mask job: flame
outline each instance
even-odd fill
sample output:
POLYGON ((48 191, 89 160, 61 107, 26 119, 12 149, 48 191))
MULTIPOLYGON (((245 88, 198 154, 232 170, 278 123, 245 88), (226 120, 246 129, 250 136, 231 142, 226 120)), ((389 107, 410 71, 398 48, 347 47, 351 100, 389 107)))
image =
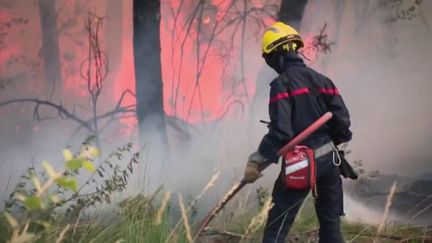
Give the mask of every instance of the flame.
MULTIPOLYGON (((244 78, 240 76, 240 30, 236 33, 235 38, 231 39, 231 34, 220 34, 216 40, 223 40, 227 43, 219 46, 215 41, 209 42, 213 26, 208 26, 234 14, 230 11, 231 1, 219 0, 213 0, 206 4, 212 5, 211 10, 204 8, 204 16, 201 21, 205 25, 198 34, 196 21, 190 29, 182 27, 187 25, 193 10, 196 6, 196 1, 186 0, 181 5, 177 0, 161 1, 161 14, 160 33, 162 70, 164 101, 164 109, 167 114, 191 123, 208 122, 216 119, 227 110, 227 106, 231 103, 234 98, 246 101, 255 91, 255 81, 259 69, 246 69, 244 78), (176 25, 174 23, 175 13, 181 6, 176 25), (235 48, 229 51, 229 46, 232 42, 235 48), (197 51, 200 55, 197 65, 197 51)), ((135 90, 135 82, 132 39, 132 18, 124 18, 123 29, 122 55, 119 68, 112 89, 115 103, 125 89, 135 90)), ((69 63, 62 59, 63 73, 71 73, 65 77, 66 81, 65 90, 75 90, 73 95, 83 97, 87 95, 86 85, 84 80, 78 78, 79 70, 72 68, 72 64, 76 66, 78 61, 86 58, 86 48, 68 50, 75 54, 74 61, 69 63)), ((135 118, 129 118, 122 121, 126 126, 121 131, 125 134, 132 134, 137 122, 135 118)), ((131 3, 126 0, 124 7, 124 16, 130 16, 131 3)), ((135 97, 127 96, 124 101, 124 105, 135 104, 135 97)), ((255 0, 248 7, 262 8, 262 4, 259 0, 255 0)), ((252 61, 262 65, 262 61, 257 54, 256 59, 252 61)), ((265 23, 270 22, 270 18, 266 16, 262 18, 265 23)), ((62 45, 70 41, 65 38, 61 40, 62 45)), ((256 38, 247 38, 247 41, 253 42, 256 38)), ((253 49, 245 53, 254 53, 253 49)), ((110 89, 108 86, 103 89, 110 89)), ((260 50, 257 45, 256 50, 260 50)))
POLYGON ((203 24, 207 24, 206 25, 210 23, 210 18, 211 17, 207 16, 203 19, 203 24))
MULTIPOLYGON (((229 104, 236 100, 246 103, 254 93, 256 79, 259 68, 253 68, 249 67, 248 63, 253 63, 255 67, 264 64, 259 56, 258 37, 250 36, 256 30, 248 28, 256 21, 247 21, 247 42, 244 75, 240 74, 241 29, 234 30, 234 25, 228 27, 213 40, 211 40, 213 26, 218 22, 222 23, 228 19, 232 18, 235 11, 231 11, 233 0, 213 0, 205 2, 201 30, 197 29, 199 25, 195 20, 189 31, 186 26, 197 4, 195 0, 185 0, 183 4, 176 0, 161 1, 161 15, 160 32, 164 109, 166 114, 191 123, 208 122, 216 120, 226 111, 229 104), (181 7, 176 24, 174 24, 174 13, 181 7)), ((81 24, 65 27, 59 34, 60 55, 61 69, 63 81, 63 99, 65 104, 76 104, 87 106, 89 94, 86 81, 81 78, 81 66, 88 54, 87 41, 81 24)), ((102 108, 108 108, 117 102, 124 90, 135 90, 134 62, 132 40, 133 34, 132 11, 132 1, 123 1, 123 24, 121 50, 122 50, 118 70, 112 76, 115 81, 108 81, 104 85, 101 100, 107 105, 102 108), (104 99, 109 96, 109 100, 104 99)), ((0 52, 0 60, 1 72, 5 71, 5 63, 12 56, 20 55, 30 48, 27 42, 14 42, 9 40, 7 48, 0 52)), ((62 7, 58 15, 58 24, 68 22, 70 18, 70 9, 74 9, 75 3, 71 1, 62 1, 62 7)), ((122 119, 121 134, 130 135, 136 133, 137 122, 135 118, 122 119)), ((263 8, 263 1, 255 0, 249 2, 247 8, 263 8)), ((126 96, 122 105, 130 105, 136 102, 134 96, 126 96)), ((0 21, 6 20, 11 17, 10 11, 0 11, 0 21)), ((85 19, 88 11, 83 11, 73 17, 77 20, 85 19)), ((105 47, 105 33, 101 32, 101 45, 105 47)), ((272 21, 270 17, 263 17, 264 24, 272 21)), ((106 3, 97 3, 99 9, 104 9, 106 3)), ((102 31, 114 31, 106 25, 102 31)), ((37 29, 36 33, 41 37, 41 32, 37 29)), ((37 53, 32 42, 32 50, 37 53)), ((38 22, 30 21, 29 25, 38 22)), ((16 131, 23 129, 17 126, 16 131)), ((40 46, 39 41, 35 46, 40 46)))

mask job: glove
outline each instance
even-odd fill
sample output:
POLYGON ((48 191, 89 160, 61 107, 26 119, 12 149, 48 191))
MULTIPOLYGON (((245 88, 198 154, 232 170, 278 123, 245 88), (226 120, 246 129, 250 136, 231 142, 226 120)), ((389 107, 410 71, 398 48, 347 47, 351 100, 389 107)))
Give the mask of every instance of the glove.
POLYGON ((345 158, 345 154, 344 151, 340 150, 338 152, 341 159, 341 162, 339 166, 340 173, 344 178, 348 178, 354 180, 358 179, 358 175, 357 172, 356 172, 345 158))
POLYGON ((244 174, 244 177, 242 181, 247 183, 251 183, 255 182, 258 178, 262 176, 262 175, 258 170, 258 163, 252 161, 248 161, 246 166, 244 174))

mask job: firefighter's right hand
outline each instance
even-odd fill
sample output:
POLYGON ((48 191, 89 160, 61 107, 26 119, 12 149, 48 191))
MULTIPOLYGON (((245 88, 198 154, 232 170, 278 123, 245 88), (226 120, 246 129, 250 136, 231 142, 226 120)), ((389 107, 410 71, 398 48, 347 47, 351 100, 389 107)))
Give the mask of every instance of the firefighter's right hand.
POLYGON ((258 163, 250 161, 248 161, 246 166, 244 174, 244 177, 242 181, 246 183, 251 183, 255 182, 258 178, 262 176, 258 169, 258 163))

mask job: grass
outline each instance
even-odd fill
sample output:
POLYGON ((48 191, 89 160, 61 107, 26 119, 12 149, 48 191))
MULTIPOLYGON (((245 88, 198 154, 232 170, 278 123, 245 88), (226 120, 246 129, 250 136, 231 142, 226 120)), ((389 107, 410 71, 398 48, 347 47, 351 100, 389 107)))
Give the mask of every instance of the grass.
MULTIPOLYGON (((64 235, 62 242, 92 242, 96 243, 119 242, 155 243, 174 242, 184 243, 191 242, 191 230, 188 230, 189 215, 186 211, 187 205, 183 204, 182 219, 172 217, 172 206, 168 194, 163 194, 157 203, 143 196, 139 196, 125 200, 117 205, 120 210, 115 214, 107 216, 102 216, 98 219, 94 218, 82 220, 80 224, 76 225, 72 222, 55 225, 37 233, 40 238, 35 242, 57 242, 63 231, 64 235), (175 227, 178 219, 181 223, 179 227, 175 227)), ((260 208, 253 197, 243 195, 234 200, 216 219, 212 226, 223 231, 232 232, 239 235, 226 242, 259 242, 265 222, 264 218, 268 209, 268 204, 260 208), (253 203, 248 203, 243 200, 249 200, 253 203)), ((343 221, 342 228, 346 242, 431 242, 431 233, 427 226, 413 226, 393 224, 382 226, 380 237, 377 238, 378 226, 370 226, 357 223, 350 223, 343 221)), ((317 235, 318 223, 313 206, 313 200, 309 197, 300 210, 290 234, 291 240, 295 238, 300 242, 315 242, 317 235)), ((0 242, 7 242, 5 236, 9 235, 11 231, 2 217, 0 225, 0 242)))
MULTIPOLYGON (((64 242, 92 242, 96 243, 119 242, 165 242, 172 229, 168 216, 170 210, 165 210, 161 214, 151 203, 148 199, 142 196, 137 197, 126 200, 118 205, 121 209, 118 215, 103 216, 96 221, 88 220, 70 229, 66 234, 64 242), (160 219, 156 220, 158 216, 160 219)), ((63 226, 59 226, 46 232, 38 242, 53 242, 59 234, 63 226)), ((174 242, 189 242, 181 227, 178 232, 175 232, 173 238, 174 242)))
MULTIPOLYGON (((146 196, 140 195, 126 199, 116 204, 97 204, 96 209, 89 214, 82 211, 76 211, 75 215, 63 214, 47 208, 20 212, 21 218, 16 216, 18 223, 12 223, 6 219, 5 214, 0 214, 0 242, 24 242, 20 236, 28 224, 28 233, 36 235, 34 239, 26 242, 83 242, 106 243, 110 242, 153 243, 187 243, 196 242, 192 231, 198 226, 192 224, 199 200, 215 183, 219 175, 217 172, 197 196, 185 202, 182 195, 169 192, 162 193, 159 189, 152 195, 146 196), (37 222, 32 222, 28 219, 36 219, 32 215, 40 215, 39 219, 47 219, 47 225, 43 227, 37 222), (173 198, 178 198, 178 203, 173 204, 173 198), (13 234, 16 239, 10 240, 13 234)), ((243 192, 236 196, 214 220, 210 226, 220 231, 206 238, 218 237, 218 241, 202 241, 206 242, 260 242, 264 228, 267 214, 271 206, 271 199, 267 190, 261 188, 255 193, 243 192)), ((356 223, 342 222, 342 231, 347 242, 432 242, 432 230, 427 226, 417 226, 389 223, 387 219, 396 185, 394 185, 388 197, 381 222, 378 226, 373 226, 356 223)), ((318 238, 318 231, 319 225, 315 212, 313 199, 309 195, 300 209, 290 233, 290 242, 316 242, 318 238)), ((199 237, 198 242, 203 239, 199 237)))

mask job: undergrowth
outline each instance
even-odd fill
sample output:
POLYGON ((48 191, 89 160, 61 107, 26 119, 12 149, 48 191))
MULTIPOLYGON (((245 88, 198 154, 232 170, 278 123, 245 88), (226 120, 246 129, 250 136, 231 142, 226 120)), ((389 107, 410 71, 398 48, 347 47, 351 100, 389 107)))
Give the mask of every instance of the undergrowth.
MULTIPOLYGON (((0 242, 102 242, 141 242, 145 243, 184 242, 260 242, 266 219, 267 213, 272 206, 270 192, 261 186, 256 192, 242 193, 233 199, 211 224, 213 230, 207 230, 198 238, 193 231, 197 226, 196 213, 199 201, 203 195, 214 186, 219 174, 215 174, 200 193, 184 202, 182 195, 163 191, 161 187, 151 195, 142 195, 126 198, 118 202, 113 202, 113 195, 126 189, 129 176, 133 173, 135 164, 139 162, 139 152, 132 152, 132 144, 127 144, 117 148, 104 159, 98 158, 99 151, 92 146, 92 140, 88 139, 75 154, 68 150, 63 151, 65 161, 64 168, 56 170, 47 162, 42 163, 42 169, 30 167, 19 180, 14 191, 4 205, 0 217, 0 242), (178 195, 178 201, 173 197, 178 195)), ((374 226, 342 221, 342 231, 347 242, 432 242, 429 226, 412 226, 386 223, 381 232, 374 226)), ((317 242, 319 225, 315 213, 313 198, 309 196, 301 208, 290 233, 289 242, 317 242)))

